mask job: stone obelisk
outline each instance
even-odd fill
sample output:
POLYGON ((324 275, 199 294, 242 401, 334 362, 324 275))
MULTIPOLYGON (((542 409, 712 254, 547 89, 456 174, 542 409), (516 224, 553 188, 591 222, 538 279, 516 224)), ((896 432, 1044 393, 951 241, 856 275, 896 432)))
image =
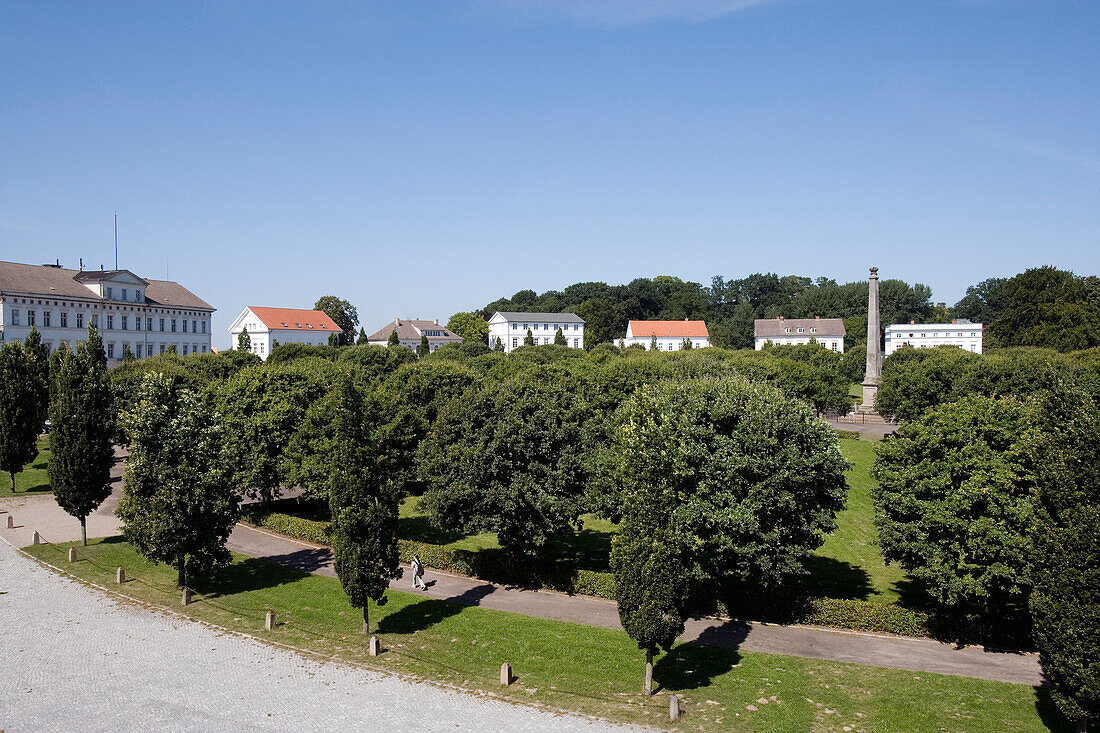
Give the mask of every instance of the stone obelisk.
POLYGON ((862 383, 863 399, 860 411, 865 412, 874 412, 874 399, 881 382, 882 355, 881 346, 881 334, 879 308, 878 267, 870 267, 869 281, 866 364, 866 370, 864 379, 862 383))

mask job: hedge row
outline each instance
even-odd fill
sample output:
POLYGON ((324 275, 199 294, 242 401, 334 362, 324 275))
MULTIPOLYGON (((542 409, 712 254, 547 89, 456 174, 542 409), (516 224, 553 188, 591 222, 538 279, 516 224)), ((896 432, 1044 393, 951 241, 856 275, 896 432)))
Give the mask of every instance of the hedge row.
MULTIPOLYGON (((930 619, 926 614, 893 604, 881 604, 860 600, 819 597, 799 598, 770 596, 767 603, 746 604, 735 607, 718 605, 718 612, 732 617, 759 618, 786 623, 798 623, 845 629, 910 636, 930 636, 930 619)), ((588 595, 614 600, 615 584, 611 573, 574 569, 564 569, 558 566, 517 570, 507 563, 504 553, 499 550, 467 551, 429 543, 398 540, 399 558, 407 563, 417 553, 426 567, 493 582, 546 588, 572 594, 588 595)), ((245 520, 284 535, 319 544, 328 544, 328 523, 305 519, 268 510, 251 508, 245 512, 245 520)))
POLYGON ((861 439, 861 434, 857 431, 842 430, 838 429, 835 431, 839 439, 853 439, 857 440, 861 439))

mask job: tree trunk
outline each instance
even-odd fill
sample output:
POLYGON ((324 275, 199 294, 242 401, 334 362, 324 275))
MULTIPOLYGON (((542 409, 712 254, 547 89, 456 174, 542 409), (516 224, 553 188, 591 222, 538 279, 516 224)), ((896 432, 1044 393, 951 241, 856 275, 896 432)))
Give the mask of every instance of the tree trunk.
POLYGON ((15 480, 15 472, 10 472, 11 486, 11 491, 13 495, 16 493, 15 480))
POLYGON ((80 519, 81 527, 81 540, 83 546, 87 546, 86 523, 86 516, 82 516, 80 519))
POLYGON ((645 682, 643 691, 646 696, 652 696, 653 659, 653 652, 650 650, 646 650, 645 682))
POLYGON ((369 635, 370 631, 369 627, 368 608, 365 604, 363 610, 363 633, 369 635))
POLYGON ((183 588, 186 580, 185 573, 185 562, 184 557, 181 556, 177 561, 178 587, 183 588))
POLYGON ((1077 733, 1087 733, 1088 729, 1088 718, 1078 718, 1076 722, 1076 729, 1077 733))

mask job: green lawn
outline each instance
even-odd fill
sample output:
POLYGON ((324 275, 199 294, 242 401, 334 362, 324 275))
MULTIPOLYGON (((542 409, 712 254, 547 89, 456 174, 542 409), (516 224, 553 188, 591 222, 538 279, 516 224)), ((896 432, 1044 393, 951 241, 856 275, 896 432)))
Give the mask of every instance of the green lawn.
MULTIPOLYGON (((49 436, 43 436, 38 439, 38 456, 24 467, 23 471, 15 475, 15 485, 17 493, 47 493, 51 492, 47 470, 49 455, 49 436)), ((4 475, 3 480, 4 493, 10 494, 11 487, 10 476, 4 475)))
MULTIPOLYGON (((669 728, 666 696, 647 700, 638 694, 643 658, 633 643, 621 632, 430 600, 414 594, 391 591, 385 607, 371 607, 371 620, 387 652, 373 660, 366 656, 359 612, 351 608, 336 580, 238 556, 219 581, 199 589, 204 592, 185 612, 222 626, 329 655, 472 690, 486 690, 512 700, 669 728), (507 689, 497 686, 500 663, 510 661, 517 681, 507 689), (264 610, 277 610, 278 625, 271 633, 263 630, 264 610)), ((676 728, 699 730, 768 731, 1034 731, 1067 729, 1044 692, 1033 687, 706 647, 689 642, 658 658, 654 677, 661 690, 684 695, 684 718, 676 728)), ((114 567, 124 566, 130 579, 123 592, 141 599, 180 609, 172 569, 145 561, 117 537, 76 549, 90 559, 68 564, 64 558, 66 546, 39 546, 26 549, 92 582, 114 587, 114 567)))

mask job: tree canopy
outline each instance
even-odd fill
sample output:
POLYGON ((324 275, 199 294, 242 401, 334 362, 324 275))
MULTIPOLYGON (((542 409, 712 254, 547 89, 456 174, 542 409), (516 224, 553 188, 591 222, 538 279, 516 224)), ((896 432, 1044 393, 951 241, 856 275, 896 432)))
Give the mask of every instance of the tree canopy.
POLYGON ((489 331, 488 322, 480 312, 473 312, 460 312, 453 314, 446 324, 446 328, 461 337, 466 341, 474 341, 487 342, 489 331))
POLYGON ((359 321, 357 309, 349 302, 332 295, 324 295, 318 299, 314 306, 315 310, 322 311, 332 319, 342 331, 337 336, 337 346, 347 346, 355 343, 356 331, 359 321))

